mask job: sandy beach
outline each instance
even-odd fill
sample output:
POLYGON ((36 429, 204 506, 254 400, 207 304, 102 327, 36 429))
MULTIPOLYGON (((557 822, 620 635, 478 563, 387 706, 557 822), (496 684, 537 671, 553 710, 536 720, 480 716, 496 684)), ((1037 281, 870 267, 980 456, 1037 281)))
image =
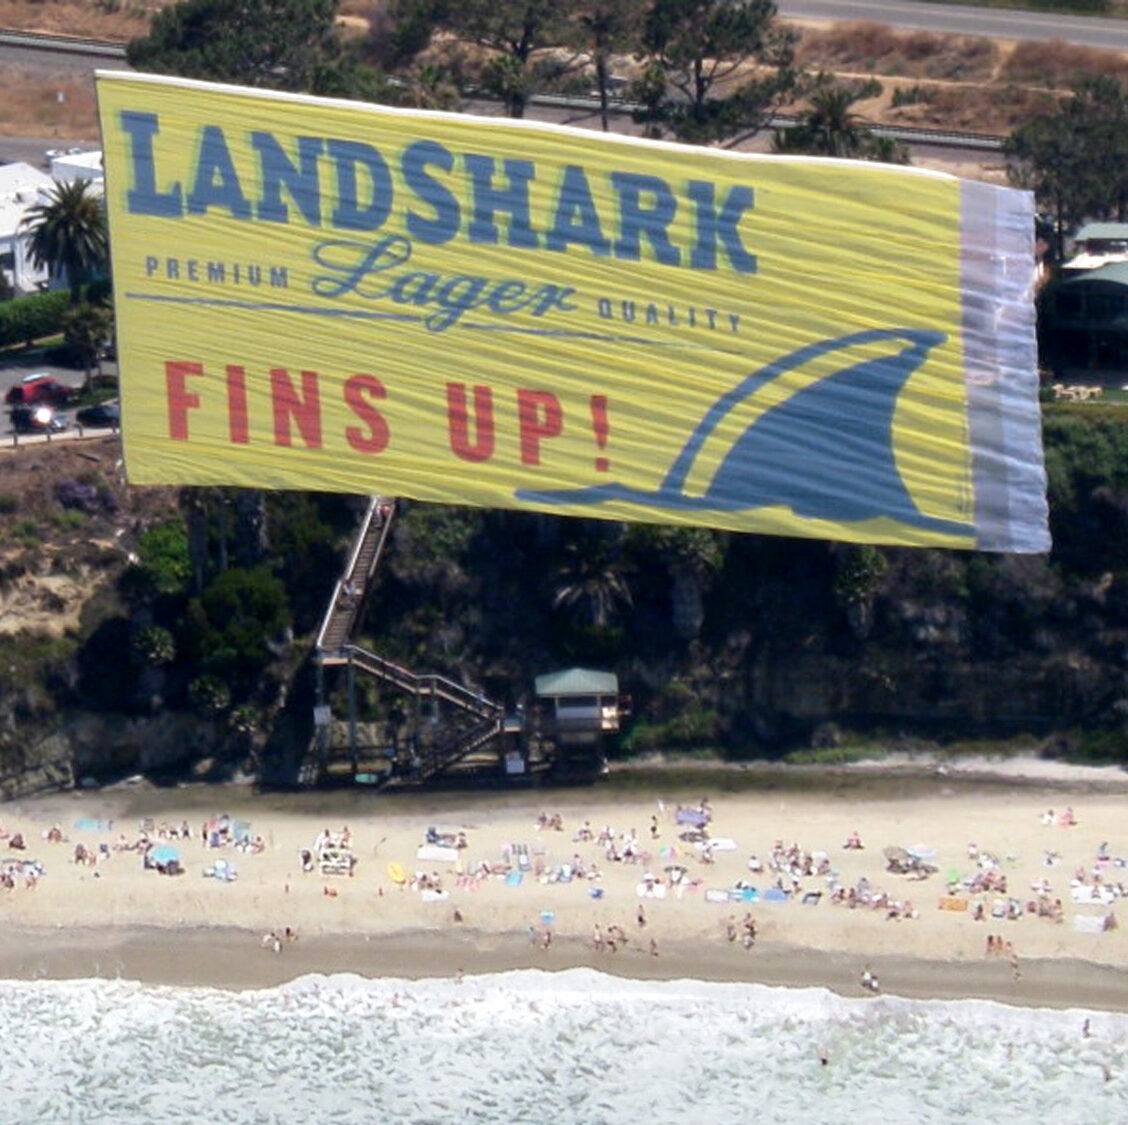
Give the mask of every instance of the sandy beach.
POLYGON ((257 989, 311 972, 411 978, 586 965, 630 977, 740 980, 795 986, 822 984, 846 995, 860 995, 859 972, 868 963, 887 992, 916 997, 985 997, 1022 1005, 1128 1010, 1128 936, 1123 928, 1104 929, 1122 904, 1073 901, 1128 880, 1127 778, 1121 771, 1080 771, 1034 763, 1009 773, 984 763, 938 773, 891 767, 830 771, 623 771, 593 788, 393 794, 352 793, 256 794, 245 788, 121 786, 101 791, 53 794, 0 807, 0 867, 33 859, 44 871, 31 887, 21 870, 10 889, 0 887, 0 978, 122 977, 160 983, 257 989), (303 872, 300 856, 325 831, 338 838, 347 828, 356 862, 350 876, 303 872), (144 824, 156 846, 176 848, 185 873, 169 877, 144 868, 140 852, 115 849, 121 841, 135 842, 144 824), (676 822, 677 810, 699 806, 703 798, 711 812, 712 863, 676 822), (429 827, 466 837, 453 862, 416 858, 429 827), (937 871, 922 878, 887 871, 886 847, 918 850, 937 871), (208 820, 260 841, 262 850, 204 846, 200 833, 208 820), (592 941, 596 926, 604 937, 614 925, 626 934, 613 951, 592 941), (219 859, 236 871, 231 882, 203 875, 219 859), (78 844, 101 857, 93 864, 74 862, 78 844), (442 895, 424 894, 419 875, 438 880, 442 895), (835 888, 855 892, 855 906, 833 902, 835 888), (788 854, 811 861, 811 873, 793 872, 788 854), (613 850, 639 853, 635 858, 608 859, 607 828, 613 850), (764 893, 782 883, 786 901, 764 901, 764 893), (744 921, 755 923, 755 943, 744 948, 744 921), (283 938, 278 953, 261 942, 271 931, 283 938), (537 826, 542 813, 560 819, 561 829, 537 826), (185 822, 188 840, 161 833, 185 822), (988 955, 988 935, 1010 948, 988 955), (843 846, 853 832, 861 837, 861 850, 843 846), (567 867, 589 874, 561 879, 567 867), (1059 899, 1061 911, 1037 912, 1059 899), (9 847, 22 834, 25 850, 9 847))

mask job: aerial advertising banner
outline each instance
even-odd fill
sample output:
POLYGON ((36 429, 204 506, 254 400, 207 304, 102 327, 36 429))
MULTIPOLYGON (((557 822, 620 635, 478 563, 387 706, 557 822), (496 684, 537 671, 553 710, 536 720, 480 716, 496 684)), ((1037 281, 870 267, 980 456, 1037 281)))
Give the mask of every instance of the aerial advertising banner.
POLYGON ((378 493, 434 501, 890 544, 1043 552, 1049 547, 1034 352, 1032 206, 1029 194, 916 169, 850 161, 745 155, 534 123, 402 110, 142 75, 98 74, 118 334, 125 460, 132 482, 378 493))

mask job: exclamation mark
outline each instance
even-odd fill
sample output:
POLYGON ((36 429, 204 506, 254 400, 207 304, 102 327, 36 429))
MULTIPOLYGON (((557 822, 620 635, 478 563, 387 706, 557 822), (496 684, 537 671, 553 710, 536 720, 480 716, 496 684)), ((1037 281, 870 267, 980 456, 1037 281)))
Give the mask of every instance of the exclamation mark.
MULTIPOLYGON (((609 428, 607 409, 607 397, 603 395, 591 395, 590 406, 596 445, 599 450, 606 450, 609 428)), ((595 471, 600 472, 607 472, 610 468, 610 460, 604 456, 597 456, 595 460, 595 471)))

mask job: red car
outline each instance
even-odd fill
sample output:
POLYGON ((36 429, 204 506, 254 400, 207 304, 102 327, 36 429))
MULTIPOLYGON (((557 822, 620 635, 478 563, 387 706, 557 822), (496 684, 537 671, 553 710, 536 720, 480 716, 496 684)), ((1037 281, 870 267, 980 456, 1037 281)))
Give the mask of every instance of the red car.
POLYGON ((62 406, 67 404, 74 394, 74 390, 46 373, 35 373, 27 376, 8 390, 5 401, 8 405, 39 405, 62 406))

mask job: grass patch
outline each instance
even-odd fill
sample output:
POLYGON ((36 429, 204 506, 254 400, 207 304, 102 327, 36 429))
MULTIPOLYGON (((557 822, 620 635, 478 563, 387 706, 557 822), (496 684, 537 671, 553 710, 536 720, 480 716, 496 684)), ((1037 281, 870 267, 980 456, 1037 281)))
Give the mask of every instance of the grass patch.
POLYGON ((901 104, 890 116, 898 123, 937 126, 980 133, 1008 133, 1015 122, 1051 108, 1056 100, 1050 92, 1028 89, 1011 84, 1006 86, 938 86, 916 87, 917 93, 913 100, 901 104))
POLYGON ((805 747, 791 751, 784 757, 784 761, 797 765, 820 765, 824 766, 852 764, 864 760, 883 760, 890 752, 890 748, 877 743, 853 743, 837 746, 815 747, 805 747))
POLYGON ((78 510, 70 509, 65 509, 51 513, 50 521, 56 529, 63 531, 70 531, 77 530, 85 525, 88 518, 86 514, 78 510))
POLYGON ((1069 44, 1058 39, 1044 42, 1022 42, 1017 44, 1000 69, 999 77, 1005 81, 1034 83, 1050 88, 1066 88, 1080 73, 1102 75, 1123 80, 1128 79, 1128 59, 1118 53, 1069 44))
POLYGON ((885 25, 867 22, 840 23, 825 31, 808 31, 803 34, 799 52, 800 62, 807 67, 871 72, 902 77, 970 81, 974 80, 989 81, 1000 63, 998 49, 991 40, 979 37, 946 35, 937 33, 899 31, 885 25))
POLYGON ((0 348, 0 366, 11 364, 28 365, 36 363, 42 363, 47 364, 46 353, 50 348, 63 344, 64 338, 62 334, 57 334, 37 341, 34 345, 18 344, 0 348))
POLYGON ((24 518, 14 522, 11 529, 13 537, 24 547, 34 547, 43 543, 39 524, 35 519, 24 518))

